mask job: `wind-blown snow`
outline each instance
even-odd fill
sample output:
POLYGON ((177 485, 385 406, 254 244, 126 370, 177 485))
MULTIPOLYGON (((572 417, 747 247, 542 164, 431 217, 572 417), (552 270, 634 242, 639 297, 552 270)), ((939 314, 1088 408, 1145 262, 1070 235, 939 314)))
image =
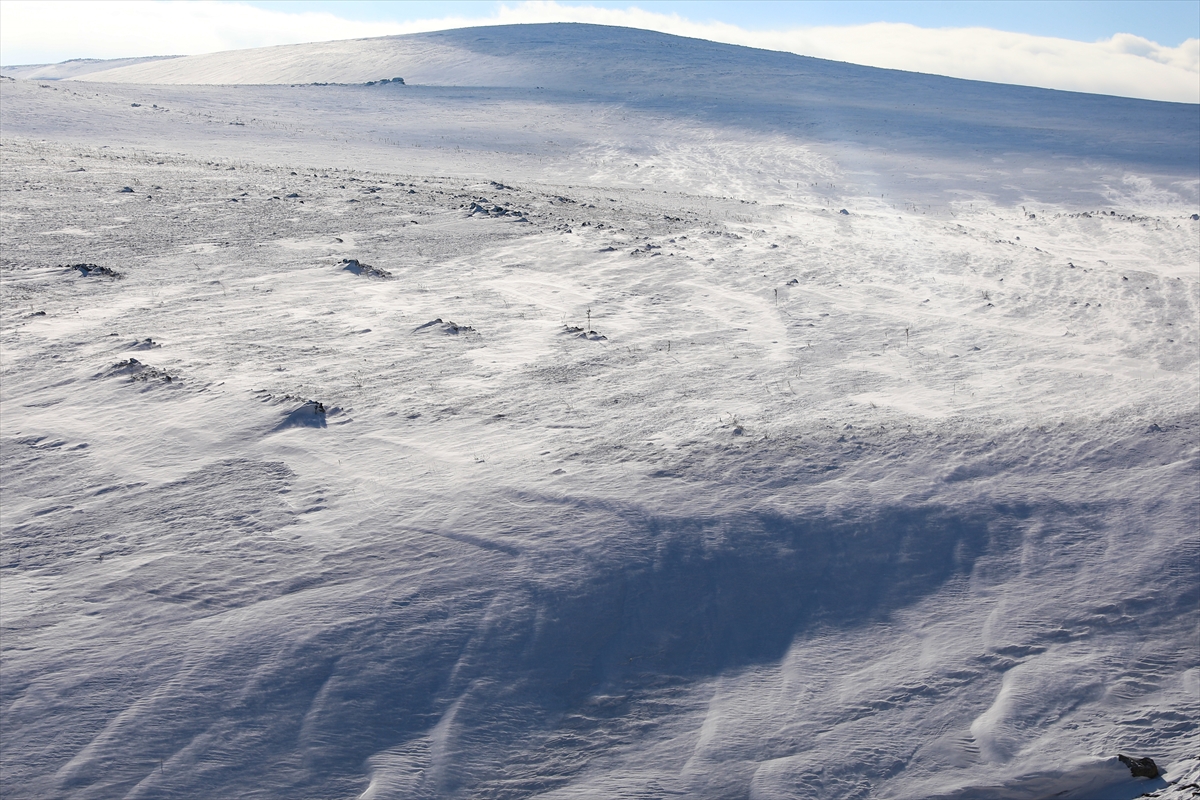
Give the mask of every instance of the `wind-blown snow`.
POLYGON ((121 68, 132 83, 3 81, 2 556, 1 780, 11 797, 798 797, 991 798, 1186 796, 1200 736, 1198 360, 1200 127, 1193 107, 927 78, 618 29, 556 25, 485 29, 182 58, 121 68), (342 83, 402 76, 410 86, 202 86, 215 81, 342 83), (1130 779, 1116 753, 1155 757, 1166 779, 1130 779))

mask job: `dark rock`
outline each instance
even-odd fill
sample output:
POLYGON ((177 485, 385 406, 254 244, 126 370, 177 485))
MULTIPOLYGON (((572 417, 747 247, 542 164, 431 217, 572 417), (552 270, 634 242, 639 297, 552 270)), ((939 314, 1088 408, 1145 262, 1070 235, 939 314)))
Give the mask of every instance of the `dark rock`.
POLYGON ((108 370, 108 375, 127 375, 130 381, 147 383, 155 381, 160 381, 166 383, 172 383, 179 379, 175 376, 172 376, 165 370, 141 362, 133 357, 115 364, 108 370))
POLYGON ((838 213, 844 215, 849 215, 850 212, 846 209, 842 208, 838 213))
POLYGON ((1160 774, 1159 769, 1151 757, 1133 758, 1120 754, 1117 757, 1125 766, 1129 768, 1132 776, 1135 777, 1157 778, 1160 774))
POLYGON ((361 262, 356 259, 342 259, 343 269, 364 277, 386 280, 390 280, 394 277, 389 271, 361 262))
POLYGON ((527 222, 523 212, 512 209, 508 209, 502 206, 491 204, 485 198, 477 201, 473 201, 469 207, 468 216, 482 215, 494 218, 515 218, 519 222, 527 222))
POLYGON ((439 331, 445 334, 453 335, 466 334, 475 334, 476 332, 473 327, 466 325, 461 325, 448 321, 443 321, 440 317, 414 329, 413 333, 425 331, 439 331))
POLYGON ((74 269, 80 272, 81 276, 86 277, 100 276, 118 279, 122 277, 121 273, 104 266, 87 263, 79 263, 81 264, 65 265, 66 269, 74 269))
POLYGON ((126 186, 124 187, 117 192, 119 193, 132 193, 135 191, 130 187, 126 186))

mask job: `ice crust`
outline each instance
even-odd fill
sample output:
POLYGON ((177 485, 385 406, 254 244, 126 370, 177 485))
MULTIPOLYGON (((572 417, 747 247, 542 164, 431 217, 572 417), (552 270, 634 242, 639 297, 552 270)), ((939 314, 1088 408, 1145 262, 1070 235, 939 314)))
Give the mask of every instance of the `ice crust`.
POLYGON ((0 466, 0 784, 6 797, 651 798, 1181 798, 1200 777, 1200 447, 1200 123, 1194 107, 956 81, 596 26, 548 25, 482 29, 168 59, 71 74, 87 80, 0 80, 0 466), (1116 753, 1154 757, 1165 777, 1132 780, 1116 753), (91 276, 71 264, 108 267, 122 279, 91 276), (291 85, 360 83, 393 75, 408 85, 291 85))

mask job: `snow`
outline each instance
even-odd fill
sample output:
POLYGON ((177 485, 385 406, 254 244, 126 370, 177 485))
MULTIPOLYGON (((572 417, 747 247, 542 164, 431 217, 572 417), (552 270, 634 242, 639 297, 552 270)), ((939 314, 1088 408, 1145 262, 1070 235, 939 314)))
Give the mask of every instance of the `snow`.
POLYGON ((77 79, 91 73, 116 69, 123 67, 172 58, 172 56, 154 56, 119 59, 94 59, 86 58, 74 59, 57 64, 15 65, 0 67, 0 73, 15 79, 38 80, 52 80, 77 79))
POLYGON ((597 26, 550 25, 467 30, 151 61, 50 83, 3 79, 0 420, 3 459, 1 779, 11 797, 521 797, 986 798, 1189 796, 1200 738, 1200 487, 1199 482, 1200 126, 1195 107, 954 81, 597 26), (1131 779, 1116 754, 1154 757, 1166 778, 1131 779), (305 86, 398 77, 410 85, 305 86), (69 268, 79 263, 109 266, 119 279, 69 268))

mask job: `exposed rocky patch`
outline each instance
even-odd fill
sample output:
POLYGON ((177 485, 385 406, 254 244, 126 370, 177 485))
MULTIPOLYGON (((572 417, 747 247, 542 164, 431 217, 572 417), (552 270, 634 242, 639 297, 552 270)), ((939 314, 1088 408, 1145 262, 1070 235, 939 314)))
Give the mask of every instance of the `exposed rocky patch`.
POLYGON ((1116 757, 1130 770, 1132 777, 1143 777, 1152 779, 1158 777, 1160 772, 1156 764, 1152 758, 1148 757, 1135 758, 1120 754, 1116 757))
POLYGON ((513 209, 508 209, 502 206, 490 203, 486 200, 480 200, 471 202, 468 212, 468 216, 484 216, 494 218, 508 218, 518 222, 528 222, 523 212, 513 209))
POLYGON ((108 267, 89 263, 78 263, 80 264, 60 265, 64 268, 77 270, 82 277, 105 277, 115 279, 123 278, 122 274, 108 267))
POLYGON ((390 280, 395 278, 389 271, 361 262, 356 259, 343 259, 342 262, 344 270, 360 276, 370 278, 382 280, 390 280))
POLYGON ((143 363, 134 358, 130 358, 113 365, 107 372, 106 376, 127 376, 131 382, 154 382, 173 383, 179 381, 178 376, 172 376, 166 370, 143 363))
POLYGON ((591 341, 605 341, 608 337, 601 334, 593 330, 585 330, 577 326, 564 326, 563 333, 574 337, 591 341))
POLYGON ((450 335, 469 334, 476 334, 477 332, 473 327, 465 325, 460 325, 450 321, 443 321, 441 317, 414 328, 413 333, 428 332, 439 332, 450 335))

